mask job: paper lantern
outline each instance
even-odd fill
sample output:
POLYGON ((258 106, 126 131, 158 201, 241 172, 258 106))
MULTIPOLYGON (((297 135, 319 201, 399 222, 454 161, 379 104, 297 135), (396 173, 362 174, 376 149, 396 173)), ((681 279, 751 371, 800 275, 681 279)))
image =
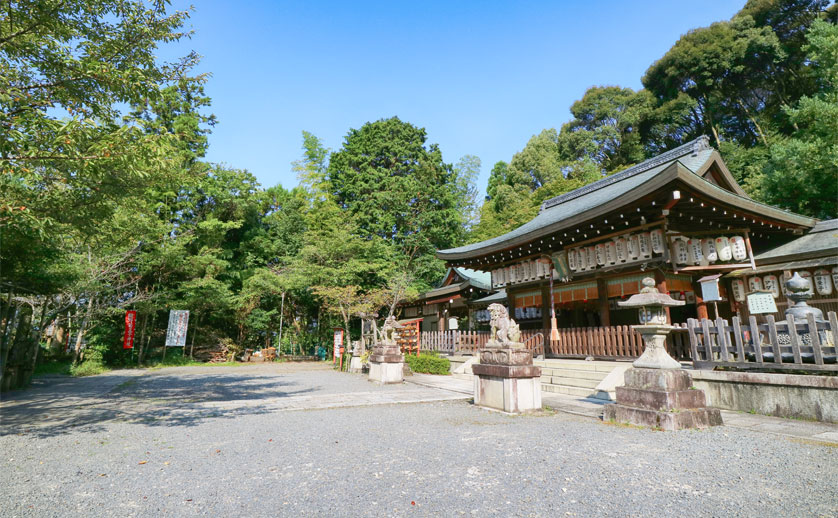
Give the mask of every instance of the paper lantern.
POLYGON ((829 295, 832 293, 833 289, 829 271, 825 269, 819 269, 814 272, 814 282, 816 290, 819 295, 829 295))
POLYGON ((629 236, 628 243, 628 250, 629 258, 633 260, 638 258, 640 254, 639 247, 640 249, 639 240, 639 235, 634 234, 629 236))
POLYGON ((595 251, 596 263, 601 266, 606 264, 605 249, 604 244, 597 244, 595 247, 595 251))
POLYGON ((677 264, 688 264, 689 260, 689 253, 687 244, 685 240, 677 238, 673 242, 673 246, 674 250, 675 260, 677 264))
POLYGON ((812 274, 808 271, 800 271, 796 273, 798 273, 800 277, 801 277, 809 281, 809 288, 807 292, 808 294, 813 295, 814 293, 814 289, 812 285, 812 278, 811 280, 812 274))
POLYGON ((730 244, 732 251, 732 255, 734 259, 738 261, 744 261, 747 257, 747 251, 744 239, 740 236, 733 236, 730 240, 730 244))
POLYGON ((718 259, 718 254, 716 250, 714 240, 711 238, 706 238, 702 240, 702 251, 705 258, 711 263, 715 263, 718 259))
POLYGON ((595 269, 597 265, 596 255, 596 251, 594 246, 586 247, 587 267, 589 269, 595 269))
POLYGON ((640 257, 647 258, 651 257, 651 240, 649 232, 644 232, 639 234, 639 253, 640 257))
POLYGON ((779 298, 780 294, 780 290, 779 283, 777 276, 771 274, 763 277, 762 281, 764 289, 771 291, 774 298, 779 298))
POLYGON ((832 268, 832 275, 831 273, 833 283, 837 290, 838 288, 838 266, 836 266, 832 268))
POLYGON ((612 241, 605 244, 605 251, 606 261, 609 265, 613 265, 617 262, 616 242, 612 241))
POLYGON ((748 279, 748 285, 750 292, 762 291, 763 287, 761 277, 752 277, 748 279))
POLYGON ((620 237, 616 242, 616 257, 617 261, 621 263, 625 262, 628 258, 627 241, 624 237, 620 237))
POLYGON ((740 279, 734 279, 731 283, 731 287, 733 292, 734 300, 738 302, 743 302, 745 299, 745 289, 743 281, 740 279))
POLYGON ((726 236, 722 236, 715 239, 715 246, 718 256, 718 260, 725 261, 729 261, 732 257, 732 253, 729 240, 726 236))
POLYGON ((587 271, 587 261, 586 252, 584 248, 577 248, 577 258, 579 271, 587 271))
POLYGON ((700 264, 704 258, 702 247, 702 243, 700 239, 690 239, 687 241, 688 251, 688 255, 689 261, 693 264, 700 264))
POLYGON ((784 273, 782 273, 779 280, 781 292, 783 296, 788 297, 788 290, 786 284, 786 283, 789 279, 789 277, 784 273))
POLYGON ((662 229, 656 229, 649 232, 650 238, 652 251, 657 254, 662 254, 664 250, 664 237, 662 229))
POLYGON ((508 281, 510 284, 513 283, 517 282, 517 268, 513 266, 507 268, 508 277, 508 281))
POLYGON ((578 260, 577 262, 578 257, 578 253, 576 249, 570 249, 567 254, 568 258, 568 265, 573 272, 578 271, 579 267, 578 260))

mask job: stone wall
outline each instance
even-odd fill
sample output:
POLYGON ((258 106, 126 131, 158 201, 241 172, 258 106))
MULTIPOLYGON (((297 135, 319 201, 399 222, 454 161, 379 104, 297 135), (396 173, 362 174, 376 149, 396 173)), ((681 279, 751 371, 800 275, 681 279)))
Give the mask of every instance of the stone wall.
POLYGON ((696 370, 691 372, 694 387, 705 391, 708 406, 724 409, 756 413, 788 418, 797 418, 838 423, 838 376, 826 376, 696 370))

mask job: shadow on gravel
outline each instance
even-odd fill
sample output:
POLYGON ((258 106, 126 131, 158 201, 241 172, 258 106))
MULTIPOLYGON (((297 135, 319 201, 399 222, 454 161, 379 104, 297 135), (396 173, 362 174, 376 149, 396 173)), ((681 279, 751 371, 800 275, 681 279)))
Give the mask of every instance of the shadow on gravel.
POLYGON ((168 375, 122 376, 42 379, 33 390, 13 393, 11 398, 4 398, 0 411, 0 436, 20 434, 45 438, 76 432, 93 433, 103 430, 106 422, 138 423, 149 426, 182 427, 195 426, 207 419, 228 419, 246 415, 266 413, 270 411, 264 400, 294 396, 316 391, 317 387, 295 388, 299 383, 272 376, 253 376, 225 373, 196 376, 168 375))

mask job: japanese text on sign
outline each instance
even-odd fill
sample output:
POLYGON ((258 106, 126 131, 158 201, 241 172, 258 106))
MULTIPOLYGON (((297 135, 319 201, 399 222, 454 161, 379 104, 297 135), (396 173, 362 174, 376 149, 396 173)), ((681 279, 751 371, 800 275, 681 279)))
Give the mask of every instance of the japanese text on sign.
POLYGON ((189 310, 171 310, 170 313, 165 346, 183 347, 185 346, 189 314, 189 310))
POLYGON ((136 311, 132 310, 127 310, 125 316, 125 328, 123 344, 123 349, 132 349, 134 345, 135 330, 136 318, 136 311))

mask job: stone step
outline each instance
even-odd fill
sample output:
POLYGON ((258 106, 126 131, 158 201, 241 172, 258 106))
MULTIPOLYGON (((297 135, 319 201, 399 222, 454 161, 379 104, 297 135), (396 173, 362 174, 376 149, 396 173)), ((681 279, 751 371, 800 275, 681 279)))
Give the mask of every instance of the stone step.
POLYGON ((593 380, 601 380, 605 378, 610 371, 607 372, 586 370, 564 369, 548 368, 542 367, 542 376, 559 376, 563 377, 593 380))
POLYGON ((554 369, 559 369, 580 370, 602 372, 608 373, 612 371, 616 365, 626 362, 598 361, 572 360, 556 359, 546 359, 544 360, 535 360, 534 364, 543 368, 554 369))
POLYGON ((542 383, 545 384, 569 386, 595 389, 600 383, 602 379, 588 379, 563 376, 554 376, 550 377, 542 376, 542 383))
POLYGON ((602 391, 598 391, 588 388, 560 385, 546 384, 542 383, 542 392, 568 395, 578 397, 602 399, 603 400, 613 401, 615 397, 614 394, 602 391))

